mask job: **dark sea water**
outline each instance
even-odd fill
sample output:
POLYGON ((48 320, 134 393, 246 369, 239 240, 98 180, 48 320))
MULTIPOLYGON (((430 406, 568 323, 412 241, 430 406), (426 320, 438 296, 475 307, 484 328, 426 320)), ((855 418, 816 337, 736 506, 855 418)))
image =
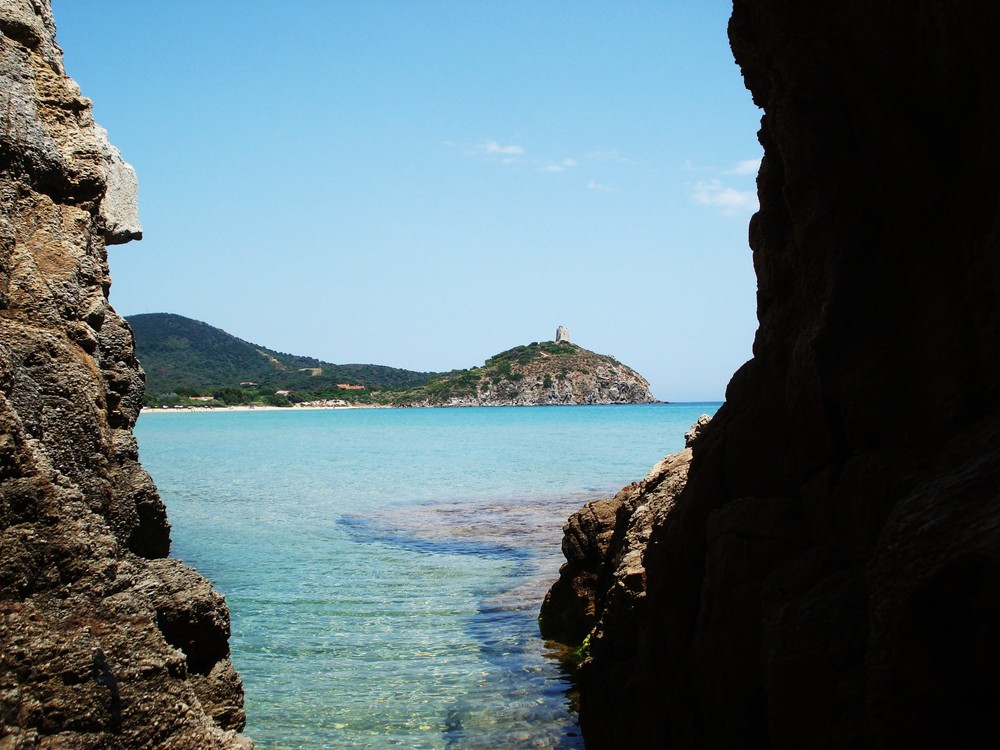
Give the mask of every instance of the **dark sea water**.
POLYGON ((718 403, 627 406, 306 411, 298 410, 143 415, 136 428, 143 462, 160 487, 173 527, 173 555, 196 567, 224 593, 231 610, 233 660, 246 686, 247 732, 262 748, 582 748, 566 675, 562 673, 555 645, 541 641, 536 623, 539 604, 561 565, 561 528, 569 514, 586 502, 642 478, 657 460, 683 446, 683 434, 701 413, 715 413, 718 403))

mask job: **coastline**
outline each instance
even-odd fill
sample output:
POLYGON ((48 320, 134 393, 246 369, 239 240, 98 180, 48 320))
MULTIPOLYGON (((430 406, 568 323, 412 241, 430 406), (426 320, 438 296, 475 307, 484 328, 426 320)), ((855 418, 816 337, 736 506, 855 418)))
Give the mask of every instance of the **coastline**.
MULTIPOLYGON (((235 412, 279 411, 284 412, 307 410, 338 410, 383 409, 446 408, 524 406, 538 407, 553 406, 622 406, 681 403, 682 402, 654 401, 646 404, 637 403, 560 404, 468 404, 462 403, 440 404, 418 403, 402 405, 382 404, 365 404, 361 405, 345 404, 325 404, 321 402, 304 402, 286 406, 256 405, 238 405, 218 407, 201 406, 143 407, 140 412, 140 416, 146 414, 235 412)), ((723 403, 721 402, 690 402, 694 403, 723 403)))
POLYGON ((249 405, 238 405, 219 407, 197 406, 187 406, 158 408, 142 407, 140 415, 151 414, 229 412, 272 411, 288 412, 298 410, 345 410, 394 408, 388 406, 368 404, 364 405, 348 405, 342 404, 336 405, 311 402, 305 402, 291 406, 249 405))

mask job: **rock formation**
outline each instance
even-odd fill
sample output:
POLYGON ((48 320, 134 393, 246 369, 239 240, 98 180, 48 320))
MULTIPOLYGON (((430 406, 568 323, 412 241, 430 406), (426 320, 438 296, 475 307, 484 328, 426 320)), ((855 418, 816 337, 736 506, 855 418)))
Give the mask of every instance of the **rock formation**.
POLYGON ((543 637, 575 646, 583 645, 592 637, 600 638, 604 629, 611 625, 602 619, 606 610, 621 618, 625 612, 635 619, 645 597, 646 583, 643 555, 654 522, 666 514, 685 485, 692 454, 691 447, 710 419, 704 414, 687 434, 686 446, 682 451, 669 455, 657 464, 641 482, 635 482, 624 488, 613 497, 590 502, 571 516, 564 528, 562 549, 567 561, 560 569, 560 577, 547 594, 542 606, 539 621, 543 637))
POLYGON ((559 345, 566 353, 550 356, 541 356, 526 362, 516 359, 511 362, 510 374, 500 377, 484 377, 479 380, 476 395, 467 401, 468 405, 528 405, 639 404, 656 402, 649 389, 649 383, 639 373, 607 356, 599 355, 565 341, 559 345))
POLYGON ((564 340, 560 343, 549 341, 516 347, 491 357, 483 366, 449 373, 434 377, 423 387, 400 393, 388 393, 388 406, 511 406, 657 403, 645 378, 610 356, 598 354, 564 340))
POLYGON ((749 229, 758 283, 758 326, 753 359, 732 377, 725 404, 694 448, 687 486, 653 522, 643 557, 647 590, 636 618, 636 599, 607 600, 581 676, 582 720, 588 748, 901 748, 986 747, 995 742, 1000 669, 995 633, 1000 632, 1000 376, 1000 187, 1000 69, 995 52, 1000 6, 979 0, 961 3, 796 3, 736 0, 730 27, 731 45, 755 100, 764 110, 760 137, 765 153, 758 181, 760 208, 749 229))
POLYGON ((139 237, 134 174, 92 119, 90 104, 64 72, 48 0, 0 0, 0 88, 6 99, 0 139, 0 579, 0 748, 236 748, 250 745, 235 732, 243 727, 242 688, 228 657, 229 618, 224 601, 199 574, 168 558, 169 526, 157 491, 139 463, 132 428, 142 403, 143 379, 129 328, 108 304, 109 279, 105 245, 139 237))

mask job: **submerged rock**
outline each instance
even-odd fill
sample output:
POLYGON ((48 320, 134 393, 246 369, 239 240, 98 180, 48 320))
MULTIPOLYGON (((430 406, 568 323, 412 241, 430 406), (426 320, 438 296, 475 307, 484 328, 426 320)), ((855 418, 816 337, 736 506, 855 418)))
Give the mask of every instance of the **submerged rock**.
POLYGON ((242 687, 229 661, 229 620, 224 601, 199 574, 164 556, 169 552, 169 523, 155 486, 140 465, 132 428, 142 403, 143 379, 128 326, 108 304, 109 278, 105 245, 139 237, 134 174, 92 120, 91 104, 64 73, 49 2, 41 0, 0 1, 0 88, 6 95, 5 123, 0 132, 0 645, 0 745, 7 747, 130 748, 238 748, 250 743, 235 733, 243 727, 242 687))

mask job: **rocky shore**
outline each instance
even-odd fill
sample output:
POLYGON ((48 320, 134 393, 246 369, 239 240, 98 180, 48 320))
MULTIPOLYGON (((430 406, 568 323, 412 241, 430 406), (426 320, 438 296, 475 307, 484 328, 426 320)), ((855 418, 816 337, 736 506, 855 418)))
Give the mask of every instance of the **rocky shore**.
POLYGON ((569 523, 565 544, 569 562, 542 615, 552 633, 575 640, 593 628, 580 678, 581 720, 588 748, 980 748, 995 744, 1000 667, 994 634, 1000 631, 1000 439, 1000 191, 995 176, 1000 164, 1000 72, 995 55, 1000 9, 995 3, 775 3, 768 0, 736 0, 729 30, 733 51, 763 116, 760 138, 765 153, 758 180, 760 210, 751 221, 750 238, 758 281, 758 328, 753 359, 733 376, 724 405, 692 446, 686 484, 677 492, 666 483, 681 480, 686 457, 602 506, 591 506, 569 523))
MULTIPOLYGON (((580 675, 581 719, 589 748, 980 748, 995 744, 1000 668, 995 636, 1000 629, 1000 303, 1000 138, 1000 68, 995 61, 1000 5, 982 0, 959 3, 776 3, 770 0, 735 0, 729 38, 749 89, 764 112, 760 136, 765 153, 758 182, 760 209, 751 224, 760 323, 752 360, 733 376, 724 406, 686 449, 610 500, 591 504, 567 525, 567 564, 542 613, 546 633, 586 646, 580 675)), ((129 329, 108 304, 107 244, 138 238, 134 175, 92 120, 90 104, 63 70, 48 0, 0 0, 0 78, 7 102, 0 134, 0 724, 0 746, 14 748, 246 748, 241 686, 228 657, 229 623, 224 601, 199 574, 168 558, 170 525, 154 486, 139 464, 132 429, 142 401, 142 379, 129 329)), ((460 385, 477 393, 439 392, 440 401, 494 394, 494 381, 469 378, 460 385)), ((569 392, 545 385, 540 392, 563 399, 569 392)), ((520 397, 495 390, 501 404, 520 397)))
POLYGON ((566 560, 560 570, 560 576, 545 596, 538 619, 543 638, 558 641, 579 649, 584 656, 604 641, 608 630, 614 626, 605 617, 621 619, 640 617, 646 594, 646 579, 643 556, 654 523, 662 520, 685 485, 692 456, 692 446, 711 419, 703 414, 686 434, 685 449, 666 457, 654 466, 644 479, 625 487, 613 497, 590 502, 570 517, 563 529, 562 550, 566 560))
POLYGON ((91 104, 64 72, 49 0, 3 0, 0 4, 0 86, 6 101, 0 142, 0 573, 0 746, 6 748, 247 748, 253 746, 237 733, 245 723, 241 683, 228 658, 229 615, 224 600, 202 576, 167 556, 170 541, 165 509, 148 474, 139 465, 132 429, 142 403, 143 375, 136 360, 131 330, 108 304, 109 276, 105 246, 142 236, 136 212, 136 176, 92 119, 91 104))

